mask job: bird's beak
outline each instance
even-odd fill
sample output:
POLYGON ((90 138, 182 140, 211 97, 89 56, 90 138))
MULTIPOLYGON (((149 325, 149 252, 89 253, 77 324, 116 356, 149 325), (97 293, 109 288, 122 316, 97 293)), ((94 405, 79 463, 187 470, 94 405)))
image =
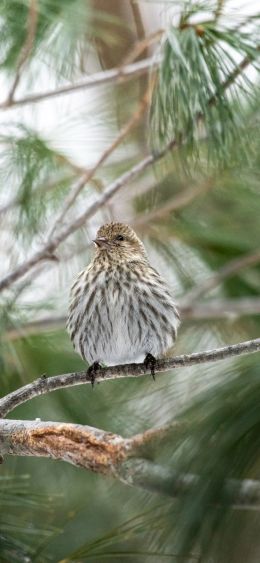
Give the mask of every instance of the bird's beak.
POLYGON ((94 240, 93 241, 96 246, 100 248, 106 248, 108 246, 109 242, 107 238, 103 237, 99 237, 94 240))

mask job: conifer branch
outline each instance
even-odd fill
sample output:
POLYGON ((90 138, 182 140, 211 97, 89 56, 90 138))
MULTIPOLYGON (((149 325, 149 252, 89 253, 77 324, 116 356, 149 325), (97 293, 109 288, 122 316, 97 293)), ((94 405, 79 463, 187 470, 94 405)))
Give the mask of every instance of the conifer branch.
MULTIPOLYGON (((91 383, 91 376, 85 371, 80 372, 70 373, 50 377, 42 376, 34 382, 26 385, 0 399, 0 417, 3 418, 15 408, 33 398, 59 389, 87 383, 91 383)), ((170 358, 157 360, 155 370, 157 374, 178 368, 194 365, 222 360, 237 356, 254 353, 260 350, 260 338, 208 351, 200 352, 188 355, 182 355, 170 358)), ((107 380, 119 379, 127 377, 139 377, 150 374, 150 369, 146 367, 143 363, 139 364, 134 363, 122 365, 106 367, 102 367, 97 370, 95 380, 97 384, 107 380)))
POLYGON ((80 82, 63 86, 53 90, 31 94, 19 99, 15 99, 7 100, 0 105, 0 109, 5 110, 11 108, 36 103, 48 99, 98 86, 117 82, 119 83, 142 75, 146 73, 150 70, 158 67, 159 62, 158 58, 150 57, 123 67, 115 68, 93 74, 80 82))
MULTIPOLYGON (((117 479, 125 484, 172 497, 176 497, 188 492, 197 487, 199 480, 198 476, 190 474, 179 474, 175 471, 161 466, 146 458, 147 446, 152 446, 170 431, 179 431, 178 422, 170 426, 151 430, 126 439, 119 435, 92 427, 68 423, 46 422, 39 421, 0 420, 0 454, 2 458, 7 455, 18 456, 46 457, 67 462, 75 466, 117 479)), ((224 487, 225 500, 228 500, 233 507, 252 509, 259 508, 260 502, 260 482, 251 480, 226 480, 224 487)))
MULTIPOLYGON (((88 206, 84 212, 66 227, 56 236, 50 240, 38 251, 30 258, 19 266, 12 272, 4 277, 0 282, 0 292, 9 287, 16 281, 26 274, 40 262, 46 260, 51 260, 56 259, 54 252, 58 246, 77 230, 84 225, 87 220, 91 217, 109 201, 119 190, 130 182, 149 167, 163 158, 168 153, 179 146, 175 138, 162 149, 156 152, 149 154, 126 172, 119 177, 106 188, 98 200, 88 206)), ((229 88, 240 74, 252 61, 251 57, 246 57, 236 68, 230 77, 223 84, 223 90, 229 88)), ((217 99, 214 95, 208 103, 213 106, 217 99)), ((204 117, 199 113, 197 117, 198 122, 204 117)), ((78 186, 82 186, 82 176, 78 181, 78 186)), ((73 189, 77 190, 77 184, 73 189)))
MULTIPOLYGON (((73 233, 84 225, 87 220, 91 217, 101 208, 123 187, 135 178, 152 164, 160 159, 171 149, 176 147, 175 141, 171 141, 164 149, 159 152, 154 154, 150 154, 119 177, 108 186, 97 200, 89 205, 85 211, 68 225, 56 236, 47 242, 43 248, 35 253, 32 257, 25 261, 12 272, 3 278, 0 282, 0 292, 7 288, 26 274, 40 262, 46 260, 51 260, 55 259, 54 250, 73 233)), ((82 178, 79 178, 78 183, 74 188, 76 192, 77 186, 82 186, 82 178)), ((85 175, 84 180, 85 183, 85 175)))

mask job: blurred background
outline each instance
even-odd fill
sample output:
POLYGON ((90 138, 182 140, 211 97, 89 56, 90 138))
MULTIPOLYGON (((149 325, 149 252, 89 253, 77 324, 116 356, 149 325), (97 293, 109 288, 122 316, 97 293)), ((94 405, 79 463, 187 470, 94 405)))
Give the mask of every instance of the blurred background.
MULTIPOLYGON (((213 1, 55 0, 2 0, 0 4, 0 334, 1 396, 45 374, 49 376, 85 369, 85 365, 74 352, 65 328, 69 289, 77 273, 87 265, 93 253, 92 240, 100 224, 112 220, 128 222, 143 240, 153 266, 165 276, 179 305, 182 321, 175 354, 188 354, 259 337, 260 315, 259 81, 257 59, 259 51, 259 7, 256 2, 213 1), (125 172, 131 181, 120 180, 118 190, 104 201, 103 196, 125 172), (151 154, 150 163, 141 165, 139 174, 134 167, 151 154)), ((148 562, 153 561, 259 562, 259 507, 232 507, 223 494, 225 479, 259 478, 260 450, 260 388, 258 355, 192 367, 157 376, 154 384, 149 377, 107 382, 92 390, 87 386, 62 390, 33 400, 14 410, 10 418, 73 422, 101 428, 127 437, 178 420, 186 422, 180 437, 171 432, 166 442, 153 453, 164 468, 201 475, 196 491, 175 500, 136 489, 54 460, 28 458, 6 459, 0 470, 0 561, 116 561, 148 562)))

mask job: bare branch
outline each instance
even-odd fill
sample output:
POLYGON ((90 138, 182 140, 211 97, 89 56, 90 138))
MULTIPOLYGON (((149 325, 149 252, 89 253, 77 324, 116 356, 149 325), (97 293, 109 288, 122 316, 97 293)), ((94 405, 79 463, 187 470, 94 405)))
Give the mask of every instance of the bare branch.
POLYGON ((8 109, 10 108, 39 102, 43 100, 53 98, 59 96, 102 85, 118 82, 122 82, 130 79, 134 77, 140 76, 152 69, 156 70, 159 64, 158 58, 150 57, 150 58, 142 60, 126 66, 95 73, 84 80, 80 82, 60 87, 54 90, 32 94, 16 100, 7 101, 1 104, 0 105, 0 109, 8 109))
MULTIPOLYGON (((180 474, 172 469, 163 467, 149 460, 143 459, 136 459, 133 457, 118 466, 118 477, 127 484, 171 497, 178 497, 188 492, 196 491, 200 481, 200 477, 193 474, 180 474)), ((245 510, 256 509, 260 509, 260 482, 255 480, 247 479, 241 481, 234 479, 229 479, 225 481, 222 493, 224 498, 225 503, 229 502, 232 508, 245 510)), ((218 505, 222 502, 219 498, 218 505)))
POLYGON ((162 206, 142 215, 142 216, 136 218, 131 224, 135 227, 142 227, 147 224, 153 224, 154 221, 163 218, 171 212, 182 208, 188 205, 195 199, 210 189, 212 185, 212 180, 208 179, 205 183, 201 184, 198 189, 194 188, 188 188, 176 195, 162 206))
MULTIPOLYGON (((19 389, 0 399, 0 417, 3 418, 16 407, 33 398, 59 389, 87 383, 92 383, 90 377, 86 371, 65 374, 49 377, 43 377, 19 389)), ((260 338, 217 349, 186 355, 177 356, 172 358, 156 360, 156 373, 162 373, 177 368, 222 360, 236 356, 254 353, 260 350, 260 338)), ((107 367, 98 369, 96 375, 96 382, 102 382, 106 380, 120 379, 127 377, 138 377, 150 374, 150 370, 145 367, 143 363, 139 364, 132 364, 107 367)))
MULTIPOLYGON (((121 82, 142 75, 151 69, 156 70, 161 62, 159 58, 150 57, 150 58, 142 60, 126 66, 96 73, 82 81, 78 83, 65 86, 49 91, 32 94, 16 100, 12 99, 4 102, 0 104, 0 108, 5 110, 10 108, 38 102, 44 100, 89 88, 96 86, 117 82, 121 82)), ((252 63, 254 57, 246 56, 239 64, 223 84, 223 89, 225 89, 235 82, 236 78, 240 75, 247 66, 252 63)), ((210 105, 215 104, 216 98, 214 95, 210 101, 210 105)))
MULTIPOLYGON (((176 426, 178 432, 178 423, 169 427, 150 430, 127 439, 115 434, 91 427, 76 424, 34 421, 0 420, 0 455, 46 457, 67 462, 75 466, 115 478, 128 485, 140 488, 172 497, 176 497, 197 487, 199 483, 199 477, 191 474, 183 475, 178 473, 172 469, 163 467, 146 458, 146 449, 148 444, 160 439, 161 435, 165 435, 176 426)), ((260 503, 260 482, 251 480, 227 480, 224 485, 224 493, 233 507, 252 509, 258 508, 260 503)))
POLYGON ((73 204, 87 182, 91 180, 98 169, 107 159, 131 131, 138 123, 142 117, 149 103, 149 92, 147 91, 138 105, 137 109, 128 121, 123 127, 116 138, 102 154, 97 161, 94 167, 84 173, 81 177, 80 181, 78 181, 65 202, 64 207, 55 222, 51 230, 49 237, 50 238, 58 227, 62 224, 64 218, 67 212, 73 204))
POLYGON ((35 421, 28 421, 0 420, 0 449, 2 454, 43 457, 49 457, 66 461, 74 465, 102 473, 114 474, 117 463, 126 458, 127 452, 127 441, 117 435, 90 427, 82 425, 35 421))
POLYGON ((219 285, 223 281, 229 277, 234 275, 241 270, 249 266, 252 266, 260 262, 260 251, 256 250, 245 255, 241 257, 235 259, 231 261, 226 264, 211 276, 205 280, 201 282, 189 292, 185 296, 181 305, 187 308, 195 301, 209 291, 213 289, 219 285))
POLYGON ((244 297, 246 298, 232 299, 214 299, 201 303, 192 302, 192 305, 183 306, 179 308, 184 319, 202 320, 223 319, 232 319, 243 316, 254 315, 260 315, 260 298, 256 297, 244 297))

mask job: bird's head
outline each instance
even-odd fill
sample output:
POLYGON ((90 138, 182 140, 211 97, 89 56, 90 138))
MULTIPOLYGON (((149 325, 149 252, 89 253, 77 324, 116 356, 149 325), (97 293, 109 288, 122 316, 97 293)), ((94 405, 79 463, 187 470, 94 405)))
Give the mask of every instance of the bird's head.
POLYGON ((98 231, 94 241, 96 248, 96 253, 97 257, 120 263, 121 262, 129 262, 137 260, 142 260, 146 259, 146 253, 143 244, 132 229, 126 224, 113 222, 103 225, 98 231))

